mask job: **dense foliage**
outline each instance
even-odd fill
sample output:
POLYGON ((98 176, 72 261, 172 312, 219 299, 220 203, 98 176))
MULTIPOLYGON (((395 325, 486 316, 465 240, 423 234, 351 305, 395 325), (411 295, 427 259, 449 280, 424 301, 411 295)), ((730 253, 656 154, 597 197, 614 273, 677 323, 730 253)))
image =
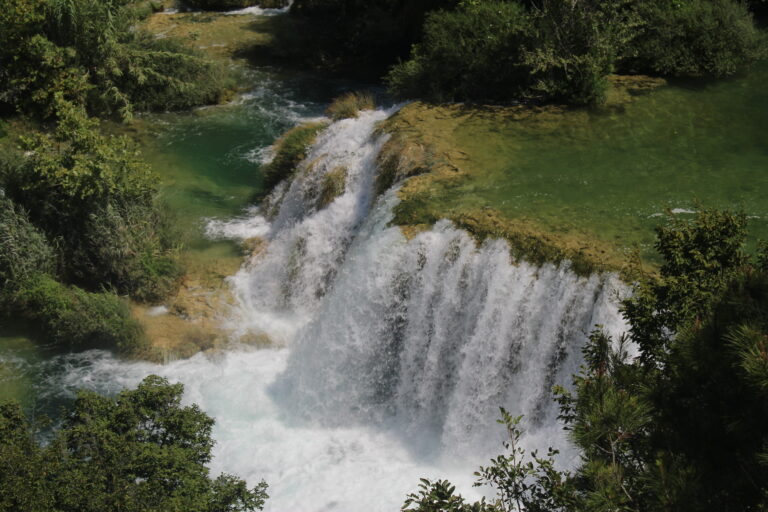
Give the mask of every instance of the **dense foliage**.
POLYGON ((581 463, 570 473, 555 469, 556 451, 542 457, 534 453, 528 458, 517 443, 521 434, 517 426, 518 418, 502 414, 511 436, 507 451, 477 473, 480 485, 489 485, 497 491, 497 500, 467 504, 448 483, 423 481, 419 491, 410 496, 403 509, 413 511, 582 511, 613 510, 638 511, 765 510, 768 505, 768 255, 764 248, 756 262, 750 262, 741 249, 745 235, 745 216, 705 210, 691 223, 675 220, 658 231, 657 247, 666 260, 658 277, 647 276, 638 282, 633 297, 625 301, 623 311, 632 329, 627 337, 615 341, 597 329, 584 349, 585 363, 580 374, 574 377, 573 391, 556 390, 562 421, 582 453, 581 463), (629 357, 630 345, 639 351, 638 357, 629 357))
POLYGON ((754 25, 752 17, 742 4, 728 0, 690 0, 686 2, 667 0, 641 3, 638 9, 639 16, 644 22, 643 29, 625 52, 626 58, 621 69, 668 76, 706 76, 719 77, 732 75, 761 55, 761 38, 754 25))
POLYGON ((607 75, 617 70, 668 76, 725 76, 733 74, 762 55, 762 40, 746 7, 732 0, 645 1, 641 0, 580 1, 552 0, 526 3, 506 0, 474 0, 461 2, 454 11, 438 11, 428 15, 422 43, 415 46, 410 59, 394 67, 387 78, 396 95, 441 101, 450 100, 501 101, 532 99, 579 104, 599 103, 603 99, 607 75))
POLYGON ((179 273, 173 262, 171 240, 166 240, 159 211, 154 207, 155 177, 140 159, 131 143, 124 137, 104 136, 99 132, 96 120, 87 117, 84 110, 58 97, 56 103, 59 121, 52 133, 38 133, 24 140, 28 154, 21 161, 6 170, 4 178, 6 195, 27 210, 34 224, 56 243, 62 255, 62 274, 67 280, 88 287, 110 287, 141 300, 155 300, 165 295, 179 273))
POLYGON ((169 38, 158 38, 135 27, 137 10, 125 1, 117 0, 8 0, 0 14, 0 107, 50 117, 56 113, 55 97, 86 106, 91 114, 129 118, 134 110, 158 110, 181 109, 217 101, 227 85, 227 74, 200 54, 169 38))
MULTIPOLYGON (((393 65, 386 79, 397 96, 435 101, 516 101, 529 99, 579 104, 599 103, 604 97, 607 74, 614 72, 642 73, 675 77, 718 77, 732 75, 763 55, 763 40, 746 5, 737 0, 504 0, 438 0, 413 2, 350 0, 296 0, 291 11, 298 16, 313 19, 311 54, 320 66, 370 67, 371 62, 378 63, 379 73, 393 65), (409 59, 405 50, 412 45, 409 59)), ((752 2, 752 9, 759 9, 763 2, 752 2)))
POLYGON ((0 213, 6 222, 0 228, 5 243, 0 251, 0 278, 4 286, 0 296, 0 314, 20 316, 32 321, 49 339, 78 346, 109 343, 125 353, 139 351, 145 341, 126 304, 115 293, 150 303, 162 299, 177 286, 181 272, 176 256, 176 246, 164 208, 157 202, 156 179, 128 138, 103 135, 98 116, 129 121, 134 111, 181 109, 217 101, 229 83, 228 73, 200 54, 172 38, 158 38, 138 27, 139 16, 147 13, 145 8, 128 0, 8 0, 0 11, 0 113, 24 116, 33 120, 19 144, 22 152, 6 151, 0 158, 0 213))
POLYGON ((18 311, 48 340, 65 348, 79 350, 97 347, 115 348, 120 354, 134 355, 147 348, 147 342, 140 324, 132 317, 128 305, 114 293, 90 293, 75 286, 64 285, 47 275, 37 274, 19 283, 18 289, 12 295, 11 311, 18 311))
POLYGON ((206 466, 211 458, 213 420, 194 405, 186 407, 181 405, 182 385, 171 385, 162 378, 150 375, 134 390, 125 391, 112 398, 82 391, 50 443, 41 446, 32 435, 31 426, 17 405, 12 403, 0 404, 0 511, 55 512, 149 511, 232 512, 261 510, 267 497, 265 482, 249 489, 244 481, 226 473, 212 479, 206 466))

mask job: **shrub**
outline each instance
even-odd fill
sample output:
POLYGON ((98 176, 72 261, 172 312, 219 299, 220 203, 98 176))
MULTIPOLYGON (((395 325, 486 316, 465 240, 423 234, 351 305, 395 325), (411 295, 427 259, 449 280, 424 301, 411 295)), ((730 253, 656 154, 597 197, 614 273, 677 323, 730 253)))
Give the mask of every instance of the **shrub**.
POLYGON ((326 115, 335 121, 347 118, 357 118, 360 110, 371 110, 375 109, 375 103, 373 97, 370 93, 353 92, 349 92, 333 100, 333 101, 326 110, 326 115))
POLYGON ((763 38, 755 26, 751 15, 744 4, 730 0, 690 0, 683 2, 672 0, 644 1, 638 9, 645 22, 645 27, 635 42, 628 50, 627 69, 637 72, 675 76, 706 76, 719 77, 731 75, 763 55, 763 38))
POLYGON ((60 96, 79 105, 86 105, 92 114, 130 118, 134 110, 171 110, 218 102, 227 88, 231 87, 230 73, 198 52, 172 39, 160 39, 133 26, 143 10, 128 2, 89 0, 10 0, 0 17, 0 103, 47 118, 56 113, 55 97, 60 96))
POLYGON ((140 325, 131 315, 128 305, 113 293, 90 293, 76 287, 64 285, 47 276, 35 275, 21 283, 15 298, 15 304, 21 315, 28 319, 41 330, 44 335, 55 343, 81 349, 96 346, 114 347, 122 354, 134 354, 146 348, 147 343, 140 325))
POLYGON ((9 294, 18 288, 19 284, 35 274, 42 273, 51 273, 54 269, 54 253, 44 236, 30 222, 25 212, 6 197, 0 191, 0 296, 9 294))
POLYGON ((476 100, 505 100, 522 97, 532 86, 532 69, 525 60, 524 49, 531 44, 535 35, 534 20, 526 8, 518 3, 493 0, 481 2, 462 3, 456 11, 441 11, 429 14, 424 27, 423 41, 414 47, 410 60, 394 67, 386 78, 391 90, 399 97, 420 97, 435 101, 476 100))
POLYGON ((275 157, 269 164, 264 167, 264 188, 270 190, 280 182, 290 177, 296 169, 299 163, 306 157, 308 148, 313 144, 319 132, 326 127, 326 123, 319 122, 302 124, 291 129, 280 137, 275 144, 275 157))
POLYGON ((72 245, 68 255, 73 261, 68 265, 78 281, 108 284, 123 293, 127 293, 134 299, 145 302, 157 302, 170 294, 176 287, 183 273, 171 241, 163 239, 169 229, 160 212, 154 205, 126 204, 109 204, 89 214, 79 238, 72 245))
POLYGON ((31 212, 31 220, 53 240, 57 240, 65 266, 61 270, 68 281, 86 285, 97 290, 107 285, 140 300, 156 300, 168 292, 180 273, 173 260, 173 244, 165 235, 166 230, 160 213, 154 202, 156 178, 139 158, 135 149, 128 139, 102 136, 97 130, 96 121, 87 117, 83 109, 58 98, 59 123, 53 134, 37 134, 24 140, 30 155, 6 177, 8 196, 31 212))
POLYGON ((162 111, 187 109, 199 105, 220 103, 226 90, 234 85, 230 72, 221 65, 213 62, 205 57, 199 51, 189 48, 179 41, 169 38, 158 39, 152 34, 138 30, 124 47, 118 61, 121 68, 112 75, 104 77, 104 82, 97 85, 101 95, 92 95, 91 104, 95 112, 113 113, 118 103, 114 91, 124 96, 131 108, 140 111, 162 111))
POLYGON ((262 482, 249 489, 245 481, 228 474, 212 477, 207 466, 211 459, 213 420, 195 405, 182 406, 183 386, 152 375, 143 380, 136 389, 122 391, 116 397, 104 397, 92 392, 80 392, 58 428, 49 437, 48 442, 40 443, 33 434, 33 429, 17 403, 0 404, 0 506, 3 510, 28 511, 68 510, 82 512, 120 511, 125 512, 170 511, 219 512, 244 512, 262 509, 267 498, 266 483, 262 482))
POLYGON ((453 11, 440 11, 427 15, 422 43, 414 45, 410 59, 393 67, 386 79, 393 93, 401 97, 418 97, 433 101, 502 101, 533 99, 580 105, 602 102, 607 85, 606 76, 617 67, 623 71, 680 76, 729 76, 763 55, 763 39, 744 4, 731 0, 582 0, 542 0, 535 2, 473 0, 463 2, 453 11))

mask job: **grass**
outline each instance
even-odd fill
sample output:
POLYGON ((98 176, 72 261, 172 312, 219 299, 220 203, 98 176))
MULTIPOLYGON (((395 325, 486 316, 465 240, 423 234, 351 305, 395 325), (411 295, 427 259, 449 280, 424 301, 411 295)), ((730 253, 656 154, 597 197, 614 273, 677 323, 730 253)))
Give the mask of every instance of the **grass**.
POLYGON ((321 209, 329 205, 337 197, 343 194, 346 188, 346 183, 348 171, 345 167, 340 166, 327 173, 323 178, 320 193, 318 200, 318 208, 321 209))
POLYGON ((334 121, 350 118, 357 118, 361 110, 371 110, 375 109, 375 103, 373 97, 370 93, 358 92, 348 92, 333 100, 333 101, 326 110, 326 114, 334 121))

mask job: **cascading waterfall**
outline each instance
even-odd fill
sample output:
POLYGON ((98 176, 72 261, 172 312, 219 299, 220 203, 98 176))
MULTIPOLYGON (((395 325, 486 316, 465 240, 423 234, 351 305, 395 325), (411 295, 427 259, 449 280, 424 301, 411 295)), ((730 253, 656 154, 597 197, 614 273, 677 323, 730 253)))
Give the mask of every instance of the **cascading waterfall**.
POLYGON ((387 136, 376 133, 376 125, 391 113, 379 110, 334 123, 323 132, 291 182, 280 185, 269 200, 280 207, 271 221, 254 209, 240 220, 210 223, 210 234, 244 239, 261 236, 266 242, 230 281, 238 301, 228 321, 237 336, 265 332, 275 343, 271 349, 255 349, 242 345, 212 356, 202 354, 166 365, 119 361, 101 350, 61 357, 34 370, 48 376, 42 388, 69 395, 74 389, 87 388, 109 393, 135 384, 151 372, 185 384, 185 403, 197 403, 216 420, 213 472, 227 471, 247 479, 251 486, 264 478, 270 486, 267 511, 395 511, 422 478, 450 478, 467 498, 477 499, 479 491, 471 487, 473 470, 501 449, 502 430, 495 423, 499 406, 526 417, 524 444, 529 448, 568 448, 548 390, 556 383, 567 384, 580 363, 580 347, 594 324, 602 324, 613 333, 624 329, 613 294, 623 286, 612 276, 579 277, 564 266, 513 264, 505 241, 489 241, 479 246, 468 235, 444 221, 408 240, 390 221, 398 198, 394 188, 377 199, 373 193, 377 154, 387 136), (317 199, 324 176, 343 166, 347 175, 345 192, 323 208, 317 199))
POLYGON ((368 112, 357 118, 334 123, 321 136, 291 182, 282 184, 270 200, 281 200, 279 211, 271 225, 269 247, 232 279, 240 304, 237 327, 268 330, 275 317, 292 318, 291 353, 286 369, 271 390, 291 418, 335 427, 356 424, 392 427, 421 452, 433 454, 495 453, 504 433, 495 423, 499 406, 524 416, 532 438, 539 433, 564 445, 556 424, 556 411, 549 391, 554 383, 567 383, 580 364, 580 348, 593 326, 601 323, 611 332, 621 331, 624 325, 617 311, 615 296, 621 285, 611 276, 578 277, 566 264, 535 267, 524 262, 512 264, 507 243, 496 239, 478 247, 469 235, 443 221, 408 242, 397 227, 388 226, 397 197, 394 189, 383 196, 372 210, 376 156, 386 136, 375 134, 375 125, 390 112, 368 112), (323 177, 341 166, 349 171, 346 192, 322 210, 316 206, 323 177))
POLYGON ((580 363, 579 348, 595 323, 614 330, 622 326, 614 303, 615 281, 597 276, 579 278, 565 266, 511 264, 507 243, 496 240, 477 248, 473 239, 444 221, 407 243, 397 227, 382 230, 353 247, 334 286, 313 320, 301 331, 292 348, 288 366, 275 387, 281 400, 306 419, 336 426, 358 422, 394 426, 420 449, 437 449, 437 453, 492 454, 500 449, 503 432, 495 422, 501 406, 527 419, 525 426, 534 436, 543 427, 548 438, 557 440, 556 412, 550 391, 553 384, 568 382, 580 363))
MULTIPOLYGON (((320 134, 315 144, 291 181, 280 184, 269 200, 281 204, 268 230, 262 229, 261 224, 250 235, 265 236, 269 243, 266 251, 233 278, 234 288, 241 310, 232 326, 240 335, 246 331, 267 332, 276 343, 282 344, 292 339, 296 330, 311 318, 332 283, 359 226, 365 221, 372 203, 376 156, 387 136, 374 136, 375 125, 390 114, 386 111, 363 111, 358 118, 342 120, 333 124, 320 134), (343 168, 347 174, 344 192, 326 207, 318 208, 321 185, 325 175, 343 168)), ((236 230, 242 222, 253 223, 253 218, 220 226, 222 230, 236 230)))

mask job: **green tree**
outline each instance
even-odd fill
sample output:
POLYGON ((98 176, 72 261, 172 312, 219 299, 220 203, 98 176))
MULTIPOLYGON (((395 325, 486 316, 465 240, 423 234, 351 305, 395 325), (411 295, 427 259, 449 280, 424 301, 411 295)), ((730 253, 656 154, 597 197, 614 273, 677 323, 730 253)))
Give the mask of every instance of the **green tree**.
POLYGON ((59 120, 53 133, 38 133, 23 140, 29 155, 6 176, 6 190, 9 197, 29 211, 33 223, 61 248, 64 279, 97 290, 108 286, 141 300, 155 300, 167 294, 177 281, 179 270, 174 258, 174 242, 166 235, 167 227, 155 202, 157 178, 142 160, 133 144, 125 137, 104 136, 98 130, 98 120, 88 117, 83 108, 58 96, 55 101, 59 120))
POLYGON ((172 385, 160 377, 150 375, 135 389, 122 392, 113 398, 82 391, 51 442, 42 446, 33 439, 29 425, 17 405, 7 404, 0 406, 0 510, 103 512, 107 510, 134 512, 235 512, 261 510, 266 500, 266 484, 262 482, 250 490, 242 480, 227 474, 212 479, 206 466, 211 458, 213 421, 196 406, 181 406, 182 385, 172 385))

